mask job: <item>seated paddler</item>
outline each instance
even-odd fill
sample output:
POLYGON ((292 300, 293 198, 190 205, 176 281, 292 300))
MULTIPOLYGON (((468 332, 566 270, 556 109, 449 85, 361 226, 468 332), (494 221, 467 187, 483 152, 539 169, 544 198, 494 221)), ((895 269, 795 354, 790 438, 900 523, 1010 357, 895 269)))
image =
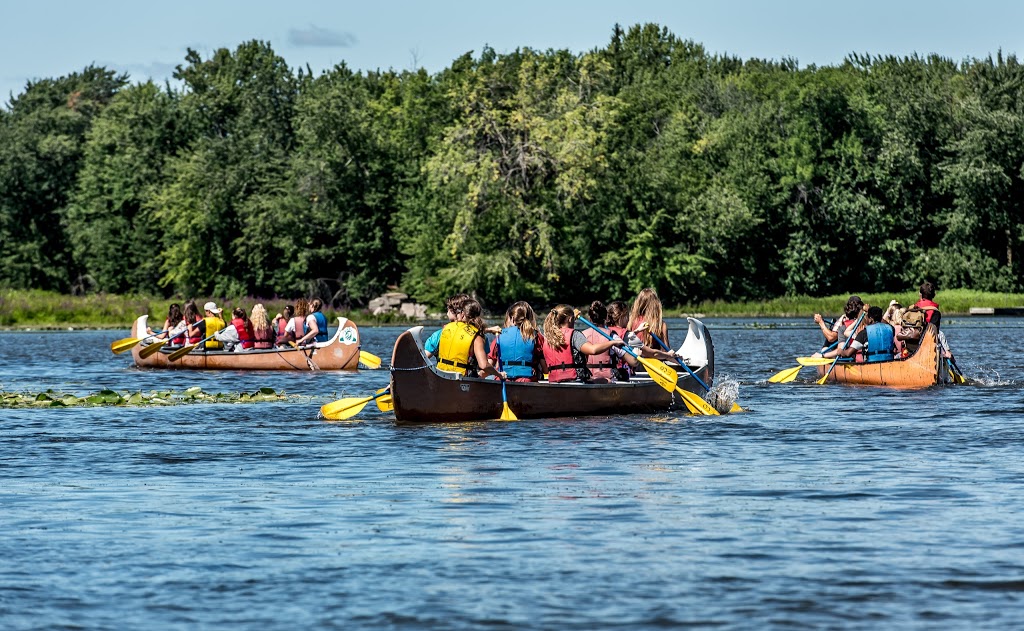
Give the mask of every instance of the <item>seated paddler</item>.
POLYGON ((895 332, 893 326, 883 320, 883 310, 877 306, 870 307, 865 305, 867 312, 864 322, 866 322, 855 335, 849 346, 839 354, 844 357, 854 357, 857 363, 869 363, 894 360, 894 350, 895 332))
POLYGON ((455 314, 455 321, 449 323, 442 329, 438 346, 438 358, 437 369, 464 375, 470 367, 470 356, 474 358, 481 378, 491 375, 503 380, 507 377, 505 373, 497 370, 488 363, 484 331, 486 326, 481 317, 482 309, 479 303, 473 299, 467 299, 455 314))

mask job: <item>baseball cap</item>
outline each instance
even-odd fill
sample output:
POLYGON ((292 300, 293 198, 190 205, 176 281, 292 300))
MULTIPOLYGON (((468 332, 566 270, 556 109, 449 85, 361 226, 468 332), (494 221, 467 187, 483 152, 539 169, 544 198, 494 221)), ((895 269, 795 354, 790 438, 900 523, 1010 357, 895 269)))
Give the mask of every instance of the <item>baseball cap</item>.
POLYGON ((217 308, 216 303, 211 301, 204 304, 204 311, 209 311, 215 313, 221 313, 223 309, 217 308))

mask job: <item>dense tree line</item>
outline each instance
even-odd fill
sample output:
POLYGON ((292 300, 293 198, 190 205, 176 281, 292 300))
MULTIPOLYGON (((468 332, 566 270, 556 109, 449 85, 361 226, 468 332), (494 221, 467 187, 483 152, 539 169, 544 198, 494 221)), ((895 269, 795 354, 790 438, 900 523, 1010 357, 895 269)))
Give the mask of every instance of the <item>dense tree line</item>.
POLYGON ((86 292, 243 296, 319 294, 339 304, 358 304, 392 284, 433 305, 449 294, 468 289, 497 307, 521 297, 541 302, 624 296, 651 285, 669 302, 906 289, 928 276, 942 286, 1006 291, 1021 290, 1024 186, 1024 72, 1014 56, 955 61, 937 57, 850 57, 836 68, 713 55, 653 24, 614 30, 608 46, 580 55, 561 50, 468 53, 435 75, 420 71, 355 73, 343 64, 321 74, 288 67, 266 42, 252 41, 205 58, 191 50, 175 73, 181 87, 135 84, 102 66, 30 83, 0 111, 0 286, 86 292))

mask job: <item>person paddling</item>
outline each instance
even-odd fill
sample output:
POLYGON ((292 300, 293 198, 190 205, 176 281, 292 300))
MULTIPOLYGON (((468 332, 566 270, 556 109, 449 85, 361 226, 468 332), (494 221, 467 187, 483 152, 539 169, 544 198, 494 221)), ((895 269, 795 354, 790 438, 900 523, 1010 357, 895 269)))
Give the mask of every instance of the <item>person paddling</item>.
POLYGON ((437 369, 462 375, 466 375, 470 367, 470 356, 476 359, 480 377, 492 375, 504 380, 507 374, 497 370, 488 363, 484 335, 485 325, 481 317, 482 309, 477 300, 467 299, 456 314, 456 320, 446 325, 442 330, 439 341, 437 369))
POLYGON ((321 310, 323 305, 321 299, 313 299, 310 304, 310 312, 306 317, 304 322, 306 333, 296 341, 299 346, 310 342, 323 343, 328 341, 328 326, 326 318, 321 310))
POLYGON ((548 379, 550 383, 573 381, 588 382, 591 378, 586 356, 591 355, 599 355, 614 347, 622 346, 626 343, 622 339, 606 340, 596 344, 588 341, 582 332, 573 330, 576 318, 574 309, 570 306, 562 304, 552 309, 544 320, 544 343, 542 347, 549 372, 548 379))
POLYGON ((510 380, 521 382, 536 382, 547 370, 542 351, 543 336, 538 333, 535 314, 528 302, 520 301, 510 306, 506 314, 505 325, 493 342, 488 357, 488 361, 504 370, 510 380))
MULTIPOLYGON (((189 327, 188 332, 190 340, 194 338, 198 341, 202 340, 225 328, 225 322, 220 316, 222 309, 218 308, 215 302, 210 301, 204 304, 204 309, 205 317, 189 327)), ((209 339, 204 344, 203 350, 219 350, 223 348, 223 343, 215 339, 209 339)))

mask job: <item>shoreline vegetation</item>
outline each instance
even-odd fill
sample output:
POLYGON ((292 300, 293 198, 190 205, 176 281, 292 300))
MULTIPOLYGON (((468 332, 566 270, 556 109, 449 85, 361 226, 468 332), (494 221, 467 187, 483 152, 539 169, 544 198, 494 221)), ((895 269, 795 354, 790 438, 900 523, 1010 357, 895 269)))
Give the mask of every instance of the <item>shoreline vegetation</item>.
MULTIPOLYGON (((158 327, 171 302, 184 303, 183 299, 126 295, 100 294, 73 296, 38 290, 0 290, 0 331, 39 330, 130 329, 132 320, 147 312, 158 327)), ((844 295, 818 297, 801 296, 781 297, 763 301, 730 301, 712 300, 666 309, 666 315, 670 317, 693 315, 704 317, 811 317, 816 312, 832 318, 840 312, 848 297, 844 295)), ((1008 308, 1024 306, 1024 294, 987 292, 957 289, 939 292, 937 300, 945 315, 966 315, 974 307, 1008 308)), ((410 324, 440 320, 440 314, 432 314, 424 320, 413 320, 397 314, 373 315, 364 309, 344 310, 324 309, 333 329, 337 316, 348 318, 361 327, 410 324)), ((213 299, 226 310, 242 305, 248 313, 254 304, 262 301, 271 315, 280 311, 290 300, 276 298, 272 299, 244 298, 240 299, 213 299)), ((902 292, 894 294, 858 293, 866 303, 885 307, 894 298, 907 307, 917 300, 917 292, 902 292)), ((504 306, 492 304, 488 320, 500 319, 504 306)))

